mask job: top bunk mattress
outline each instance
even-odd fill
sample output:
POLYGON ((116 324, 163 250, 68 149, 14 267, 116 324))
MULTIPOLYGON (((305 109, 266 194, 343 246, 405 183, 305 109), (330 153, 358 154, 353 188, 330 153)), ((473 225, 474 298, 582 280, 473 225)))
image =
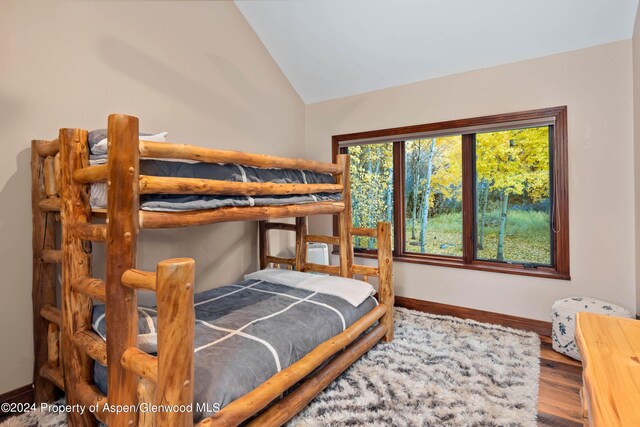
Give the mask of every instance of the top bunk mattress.
MULTIPOLYGON (((330 174, 292 169, 259 168, 233 164, 204 163, 191 161, 159 159, 140 159, 140 175, 218 180, 234 182, 268 182, 284 184, 335 184, 335 178, 330 174)), ((148 211, 173 212, 215 209, 225 207, 272 206, 311 203, 327 201, 340 201, 342 197, 341 193, 320 193, 316 194, 274 196, 228 196, 149 194, 140 196, 140 209, 148 211)), ((106 164, 107 160, 106 129, 89 132, 90 165, 106 164)), ((98 182, 91 185, 90 203, 92 208, 106 208, 108 190, 105 182, 98 182)), ((164 142, 165 133, 153 135, 140 134, 146 139, 158 142, 164 142)))
MULTIPOLYGON (((339 297, 259 280, 245 280, 237 283, 195 294, 195 344, 194 421, 213 415, 214 411, 206 410, 208 402, 210 408, 221 408, 252 390, 278 372, 296 362, 320 344, 340 333, 370 311, 378 304, 371 295, 356 307, 339 297)), ((140 332, 144 337, 156 332, 156 307, 139 307, 140 332)), ((105 339, 104 305, 94 307, 93 322, 94 329, 105 339)), ((96 384, 103 393, 107 394, 107 375, 105 367, 96 363, 94 373, 96 384)))

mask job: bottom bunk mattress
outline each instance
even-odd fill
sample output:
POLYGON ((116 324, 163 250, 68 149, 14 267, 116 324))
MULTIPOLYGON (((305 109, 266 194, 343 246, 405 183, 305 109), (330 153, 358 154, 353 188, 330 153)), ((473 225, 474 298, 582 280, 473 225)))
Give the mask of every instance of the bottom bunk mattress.
MULTIPOLYGON (((320 344, 338 334, 374 308, 378 303, 371 295, 356 307, 341 297, 259 280, 252 279, 195 294, 195 342, 194 421, 198 421, 251 391, 273 375, 297 361, 320 344)), ((156 307, 139 307, 140 349, 153 353, 156 327, 156 307)), ((93 313, 93 326, 97 333, 106 339, 106 328, 104 314, 104 305, 97 305, 93 313)), ((102 392, 107 393, 107 375, 105 367, 96 363, 94 372, 95 382, 102 392)))

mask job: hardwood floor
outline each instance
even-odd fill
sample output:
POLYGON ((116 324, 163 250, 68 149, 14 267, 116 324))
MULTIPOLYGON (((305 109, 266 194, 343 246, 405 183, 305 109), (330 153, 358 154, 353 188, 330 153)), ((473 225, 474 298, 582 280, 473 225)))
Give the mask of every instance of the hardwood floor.
POLYGON ((582 386, 582 366, 580 362, 555 352, 552 348, 551 339, 545 336, 541 336, 541 348, 538 416, 538 426, 563 426, 571 427, 583 425, 581 403, 579 393, 582 386))

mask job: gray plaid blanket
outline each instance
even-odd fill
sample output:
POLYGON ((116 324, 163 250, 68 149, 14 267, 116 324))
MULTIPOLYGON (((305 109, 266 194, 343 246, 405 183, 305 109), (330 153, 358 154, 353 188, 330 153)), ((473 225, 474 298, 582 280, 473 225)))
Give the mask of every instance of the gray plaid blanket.
MULTIPOLYGON (((246 280, 238 283, 195 294, 196 331, 195 342, 195 392, 194 421, 198 421, 247 393, 276 373, 294 363, 320 344, 341 332, 376 306, 376 300, 370 297, 356 308, 339 297, 322 294, 257 280, 246 280)), ((146 336, 156 333, 156 307, 140 307, 139 332, 146 336)), ((94 329, 105 338, 104 306, 95 306, 93 315, 94 329)), ((96 363, 94 375, 96 384, 105 394, 107 385, 106 368, 96 363)))

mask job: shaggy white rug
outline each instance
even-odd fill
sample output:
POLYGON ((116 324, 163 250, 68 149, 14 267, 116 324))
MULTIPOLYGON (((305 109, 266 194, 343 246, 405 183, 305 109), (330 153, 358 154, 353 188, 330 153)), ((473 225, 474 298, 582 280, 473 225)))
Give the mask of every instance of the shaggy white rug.
MULTIPOLYGON (((437 316, 399 308, 396 317, 395 338, 393 342, 378 344, 344 373, 289 423, 289 427, 336 426, 536 426, 540 346, 539 337, 533 333, 446 316, 437 316)), ((6 420, 1 426, 57 427, 66 425, 63 416, 35 412, 6 420)))
POLYGON ((390 343, 380 343, 366 354, 323 392, 304 410, 287 425, 291 427, 329 426, 536 426, 540 347, 538 334, 446 316, 439 316, 398 308, 396 312, 395 340, 390 343))

